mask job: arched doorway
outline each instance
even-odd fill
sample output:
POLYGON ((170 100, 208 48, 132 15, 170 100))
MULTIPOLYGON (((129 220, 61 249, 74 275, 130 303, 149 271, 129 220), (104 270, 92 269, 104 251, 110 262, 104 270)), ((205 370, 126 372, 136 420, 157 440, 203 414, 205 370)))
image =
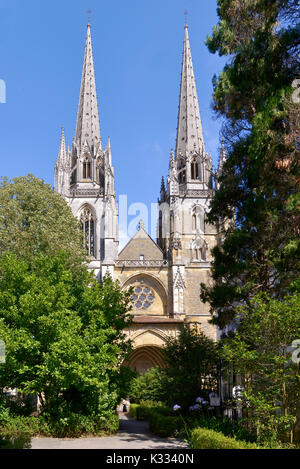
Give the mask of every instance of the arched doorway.
POLYGON ((156 367, 163 367, 164 363, 160 347, 154 346, 141 346, 134 349, 128 361, 128 365, 132 370, 136 369, 139 374, 144 374, 149 368, 156 367))

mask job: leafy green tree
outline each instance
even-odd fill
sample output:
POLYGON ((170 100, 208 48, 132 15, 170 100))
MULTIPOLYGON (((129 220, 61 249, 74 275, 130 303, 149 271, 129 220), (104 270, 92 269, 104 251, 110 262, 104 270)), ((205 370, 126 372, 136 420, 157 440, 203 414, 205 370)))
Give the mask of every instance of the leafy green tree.
POLYGON ((216 343, 205 335, 202 331, 198 331, 194 326, 183 326, 178 336, 174 338, 169 338, 163 352, 164 359, 166 364, 166 376, 167 374, 166 386, 167 402, 171 405, 178 404, 186 408, 195 403, 197 396, 208 400, 208 394, 212 391, 216 391, 217 387, 217 373, 218 351, 216 343))
POLYGON ((218 0, 218 10, 219 21, 207 43, 209 51, 230 57, 220 76, 214 78, 214 108, 217 115, 223 119, 223 131, 228 157, 218 181, 219 187, 212 202, 208 222, 219 224, 225 241, 213 250, 212 286, 202 285, 202 300, 210 303, 212 312, 217 311, 214 322, 223 327, 234 318, 237 305, 247 302, 261 290, 281 298, 290 291, 299 289, 300 235, 299 185, 300 181, 299 168, 299 136, 300 121, 299 104, 295 98, 294 81, 299 78, 299 48, 300 44, 299 15, 299 0, 218 0))
POLYGON ((132 380, 130 392, 130 399, 135 402, 139 402, 145 400, 160 402, 166 402, 168 397, 167 395, 168 379, 166 370, 158 367, 153 367, 148 369, 145 374, 137 377, 132 380))
POLYGON ((252 300, 249 306, 240 307, 237 316, 238 326, 233 336, 224 339, 221 355, 234 367, 235 371, 244 377, 245 397, 252 412, 252 423, 256 430, 260 441, 273 438, 275 442, 289 430, 292 442, 295 435, 297 423, 297 414, 300 418, 300 366, 297 362, 296 351, 291 348, 294 341, 300 341, 300 294, 295 294, 280 301, 273 299, 264 294, 260 294, 252 300))
POLYGON ((63 252, 53 256, 42 254, 35 256, 29 264, 26 260, 17 258, 14 254, 6 253, 0 258, 0 339, 6 342, 6 362, 0 366, 0 388, 8 387, 17 388, 20 392, 39 396, 42 407, 42 414, 52 421, 67 423, 68 416, 85 415, 106 422, 113 416, 119 399, 123 392, 124 378, 124 371, 121 365, 131 349, 123 331, 130 322, 130 292, 123 292, 118 284, 113 282, 110 277, 106 277, 100 285, 85 268, 75 269, 69 267, 68 253, 63 252))
POLYGON ((29 174, 28 176, 15 178, 10 181, 6 178, 2 179, 0 187, 0 256, 7 252, 12 252, 29 262, 37 254, 47 254, 54 255, 59 251, 65 251, 69 253, 69 264, 78 265, 86 259, 78 223, 67 203, 62 196, 54 192, 49 185, 29 174))

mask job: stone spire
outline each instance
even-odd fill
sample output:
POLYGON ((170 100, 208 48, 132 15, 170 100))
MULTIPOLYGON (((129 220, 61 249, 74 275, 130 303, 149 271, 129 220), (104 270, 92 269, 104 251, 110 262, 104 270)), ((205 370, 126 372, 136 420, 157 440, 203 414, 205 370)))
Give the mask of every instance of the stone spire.
POLYGON ((96 89, 93 55, 91 37, 91 27, 88 23, 83 67, 77 119, 75 139, 77 145, 80 149, 86 142, 90 147, 94 146, 96 151, 100 147, 101 149, 101 142, 99 118, 96 89))
POLYGON ((192 59, 187 25, 185 25, 185 31, 184 46, 182 64, 181 80, 180 97, 178 117, 177 137, 176 146, 176 159, 180 153, 185 156, 186 152, 204 154, 204 142, 197 94, 192 59))
POLYGON ((64 127, 62 127, 62 131, 61 135, 60 146, 57 159, 57 164, 60 165, 64 166, 66 164, 67 160, 66 144, 65 140, 64 127))
POLYGON ((60 193, 66 196, 69 189, 69 161, 68 154, 66 150, 66 144, 65 140, 64 127, 62 127, 62 130, 59 150, 55 166, 55 183, 54 185, 55 191, 60 193))
POLYGON ((223 167, 225 162, 226 162, 227 158, 226 149, 225 150, 224 140, 222 139, 221 151, 220 153, 218 165, 218 174, 219 176, 222 172, 223 167))

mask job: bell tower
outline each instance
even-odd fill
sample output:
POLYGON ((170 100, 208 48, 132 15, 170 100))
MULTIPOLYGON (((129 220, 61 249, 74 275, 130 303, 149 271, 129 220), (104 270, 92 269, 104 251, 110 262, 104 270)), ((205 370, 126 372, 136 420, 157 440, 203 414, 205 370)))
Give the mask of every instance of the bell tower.
POLYGON ((205 150, 203 134, 198 100, 187 25, 185 25, 177 130, 176 148, 171 150, 169 164, 169 173, 165 184, 164 177, 162 182, 159 200, 158 242, 169 262, 171 274, 174 316, 185 318, 199 316, 209 316, 207 306, 200 302, 200 282, 207 283, 210 267, 210 250, 216 243, 216 227, 206 223, 206 214, 209 209, 210 201, 214 193, 213 184, 212 159, 205 150))
POLYGON ((96 87, 94 64, 91 35, 91 27, 88 23, 78 109, 75 135, 71 148, 66 149, 64 130, 62 134, 60 148, 55 168, 55 190, 65 197, 73 212, 80 222, 83 235, 83 241, 90 259, 89 268, 94 269, 99 279, 107 273, 113 276, 114 270, 114 263, 118 254, 118 210, 114 185, 114 169, 112 165, 111 145, 109 138, 105 149, 102 145, 96 87))

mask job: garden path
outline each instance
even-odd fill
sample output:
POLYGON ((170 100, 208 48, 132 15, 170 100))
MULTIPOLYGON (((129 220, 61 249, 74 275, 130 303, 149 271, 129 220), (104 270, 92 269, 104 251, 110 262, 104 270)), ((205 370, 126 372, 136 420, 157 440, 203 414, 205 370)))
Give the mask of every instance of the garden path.
POLYGON ((53 438, 32 438, 31 445, 31 449, 180 449, 189 448, 185 442, 172 438, 162 438, 154 435, 149 429, 148 423, 144 421, 137 421, 125 414, 120 413, 120 425, 119 430, 116 435, 104 437, 93 437, 72 439, 68 438, 61 439, 53 438))

